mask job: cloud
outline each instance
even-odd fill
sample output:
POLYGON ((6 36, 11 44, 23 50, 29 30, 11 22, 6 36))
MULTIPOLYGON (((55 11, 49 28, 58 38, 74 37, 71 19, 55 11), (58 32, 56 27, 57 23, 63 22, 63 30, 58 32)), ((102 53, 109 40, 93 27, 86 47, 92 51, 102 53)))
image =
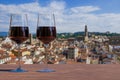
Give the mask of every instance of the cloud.
POLYGON ((70 32, 83 31, 85 25, 88 25, 88 30, 91 31, 95 31, 104 32, 108 31, 113 32, 120 32, 119 27, 120 17, 120 13, 117 14, 113 13, 102 13, 96 14, 96 12, 102 10, 100 7, 96 6, 78 6, 70 8, 67 7, 65 2, 63 1, 59 1, 51 0, 51 2, 45 6, 41 6, 41 4, 37 2, 21 4, 17 5, 13 4, 6 5, 4 4, 0 4, 0 31, 8 31, 9 25, 10 12, 11 13, 27 13, 28 15, 30 30, 30 32, 34 32, 36 31, 37 21, 37 17, 38 13, 54 13, 56 18, 56 22, 57 32, 70 32))
POLYGON ((44 7, 40 5, 40 4, 36 2, 23 4, 16 5, 12 4, 11 6, 11 4, 7 5, 0 4, 0 25, 1 29, 0 31, 4 31, 3 26, 4 24, 4 28, 6 27, 5 31, 6 30, 7 31, 9 27, 9 20, 10 16, 8 16, 12 13, 17 13, 28 14, 29 24, 31 32, 35 32, 36 31, 35 28, 36 30, 37 21, 37 17, 38 13, 46 13, 44 14, 49 13, 53 13, 53 11, 56 15, 57 13, 57 18, 60 18, 56 20, 58 20, 58 21, 62 20, 60 16, 61 16, 61 13, 62 15, 64 10, 65 4, 64 2, 58 2, 54 1, 52 2, 46 6, 44 7), (59 4, 59 8, 58 6, 59 4))
POLYGON ((87 13, 99 10, 101 9, 99 7, 89 6, 81 6, 79 7, 75 7, 71 8, 71 11, 74 13, 87 13))

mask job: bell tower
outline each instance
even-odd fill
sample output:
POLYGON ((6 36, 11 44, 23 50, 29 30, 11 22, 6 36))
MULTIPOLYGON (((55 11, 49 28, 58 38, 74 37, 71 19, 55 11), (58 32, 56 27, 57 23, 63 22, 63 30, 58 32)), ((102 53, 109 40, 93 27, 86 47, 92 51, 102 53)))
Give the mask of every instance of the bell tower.
POLYGON ((85 30, 84 41, 87 42, 88 42, 88 32, 87 25, 85 25, 85 30))

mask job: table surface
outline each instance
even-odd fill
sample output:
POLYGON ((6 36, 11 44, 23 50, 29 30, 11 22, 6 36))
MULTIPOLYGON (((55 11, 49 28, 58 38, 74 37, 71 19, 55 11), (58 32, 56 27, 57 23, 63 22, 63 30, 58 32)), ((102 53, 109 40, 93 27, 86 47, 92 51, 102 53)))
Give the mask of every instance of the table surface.
POLYGON ((49 68, 56 70, 56 72, 47 73, 37 72, 35 71, 42 69, 47 65, 43 64, 30 64, 22 65, 22 69, 23 68, 27 70, 29 71, 27 72, 21 73, 9 72, 10 69, 14 69, 18 66, 15 64, 1 64, 0 67, 0 80, 120 80, 120 65, 118 64, 81 64, 78 63, 74 64, 51 64, 50 63, 49 68))

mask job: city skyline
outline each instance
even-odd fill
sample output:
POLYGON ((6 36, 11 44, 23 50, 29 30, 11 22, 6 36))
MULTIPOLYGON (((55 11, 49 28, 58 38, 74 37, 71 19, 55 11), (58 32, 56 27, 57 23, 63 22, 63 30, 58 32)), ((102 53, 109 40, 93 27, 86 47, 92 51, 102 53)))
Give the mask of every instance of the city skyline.
POLYGON ((71 32, 84 31, 84 28, 86 24, 88 27, 88 31, 93 32, 105 32, 107 31, 120 33, 119 27, 120 17, 120 10, 119 8, 120 4, 120 0, 103 0, 105 1, 97 0, 16 0, 1 0, 0 3, 0 31, 8 31, 9 25, 9 14, 12 13, 27 13, 28 15, 30 30, 30 32, 35 32, 36 30, 37 18, 37 14, 40 13, 54 13, 56 18, 56 22, 57 32, 71 32))

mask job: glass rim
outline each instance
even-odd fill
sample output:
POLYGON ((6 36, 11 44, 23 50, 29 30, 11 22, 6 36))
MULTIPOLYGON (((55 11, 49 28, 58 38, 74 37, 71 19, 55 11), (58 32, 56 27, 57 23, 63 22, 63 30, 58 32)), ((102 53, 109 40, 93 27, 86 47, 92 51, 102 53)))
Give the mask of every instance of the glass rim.
POLYGON ((10 15, 29 15, 26 13, 10 13, 10 15))
POLYGON ((55 13, 38 13, 38 15, 52 15, 50 14, 54 15, 53 14, 55 15, 55 13))

